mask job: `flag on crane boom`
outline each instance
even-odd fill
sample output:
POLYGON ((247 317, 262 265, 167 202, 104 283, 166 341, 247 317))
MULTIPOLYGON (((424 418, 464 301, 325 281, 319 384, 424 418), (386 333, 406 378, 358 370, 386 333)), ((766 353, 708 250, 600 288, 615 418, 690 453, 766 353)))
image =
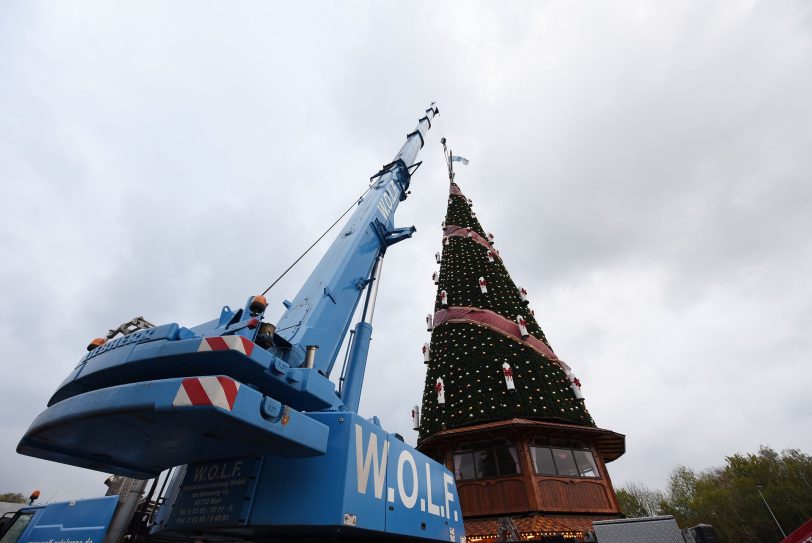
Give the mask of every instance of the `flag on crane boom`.
POLYGON ((461 156, 457 156, 453 155, 451 157, 451 161, 454 162, 460 162, 464 165, 468 165, 469 164, 469 160, 461 156))

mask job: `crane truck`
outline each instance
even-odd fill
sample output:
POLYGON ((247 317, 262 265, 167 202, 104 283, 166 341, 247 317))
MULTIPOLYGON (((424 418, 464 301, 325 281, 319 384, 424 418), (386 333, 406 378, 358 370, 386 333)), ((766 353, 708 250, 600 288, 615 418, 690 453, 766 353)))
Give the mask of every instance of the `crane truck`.
MULTIPOLYGON (((421 163, 415 161, 438 109, 433 102, 392 161, 370 178, 369 186, 335 239, 274 326, 266 321, 266 294, 249 296, 242 307, 223 306, 215 319, 193 327, 172 323, 157 326, 138 318, 94 342, 19 441, 18 453, 145 482, 170 469, 173 474, 145 537, 157 541, 464 541, 463 519, 453 475, 444 466, 407 445, 399 435, 385 431, 377 418, 363 418, 358 410, 372 331, 372 322, 383 259, 389 247, 412 236, 415 227, 395 227, 394 216, 399 203, 407 198, 412 176, 421 163), (357 309, 361 316, 352 331, 338 389, 330 378, 357 309)), ((1 543, 118 543, 127 531, 127 518, 116 520, 121 503, 109 497, 22 509, 1 543)))

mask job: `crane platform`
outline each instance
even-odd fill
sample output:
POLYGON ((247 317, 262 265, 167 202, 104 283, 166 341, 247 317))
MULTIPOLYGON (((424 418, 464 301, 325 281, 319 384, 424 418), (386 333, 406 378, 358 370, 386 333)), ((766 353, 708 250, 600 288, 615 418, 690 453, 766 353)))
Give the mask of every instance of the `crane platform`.
POLYGON ((36 418, 18 445, 18 453, 86 468, 142 479, 154 477, 164 470, 180 464, 273 453, 283 456, 305 457, 320 455, 326 451, 328 432, 327 426, 227 376, 217 375, 167 379, 114 386, 79 394, 54 404, 36 418))
MULTIPOLYGON (((230 377, 299 410, 313 411, 333 408, 340 404, 331 381, 311 368, 292 368, 283 360, 252 342, 255 332, 247 327, 250 319, 246 318, 228 326, 210 327, 202 334, 173 322, 117 338, 87 353, 51 397, 47 405, 52 406, 64 400, 89 391, 125 384, 171 378, 222 374, 230 377)), ((225 323, 236 314, 224 306, 220 320, 225 323)))

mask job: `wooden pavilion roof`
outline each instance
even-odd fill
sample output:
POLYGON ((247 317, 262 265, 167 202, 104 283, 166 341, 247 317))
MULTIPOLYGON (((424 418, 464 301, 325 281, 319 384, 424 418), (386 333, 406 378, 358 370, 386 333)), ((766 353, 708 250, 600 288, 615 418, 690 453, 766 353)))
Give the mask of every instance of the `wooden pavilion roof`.
POLYGON ((418 449, 431 446, 452 439, 456 441, 458 437, 471 435, 486 434, 491 432, 518 428, 522 429, 543 431, 545 435, 553 436, 557 435, 581 438, 593 442, 602 455, 606 463, 617 459, 625 453, 625 435, 609 430, 588 426, 516 418, 439 431, 418 442, 418 449))
MULTIPOLYGON (((548 515, 532 514, 527 516, 511 517, 521 535, 525 537, 537 537, 547 535, 561 535, 576 539, 582 539, 585 533, 593 530, 592 522, 598 520, 606 520, 611 517, 567 515, 548 515)), ((467 541, 494 541, 499 531, 499 518, 483 518, 481 519, 465 519, 465 528, 467 541)))

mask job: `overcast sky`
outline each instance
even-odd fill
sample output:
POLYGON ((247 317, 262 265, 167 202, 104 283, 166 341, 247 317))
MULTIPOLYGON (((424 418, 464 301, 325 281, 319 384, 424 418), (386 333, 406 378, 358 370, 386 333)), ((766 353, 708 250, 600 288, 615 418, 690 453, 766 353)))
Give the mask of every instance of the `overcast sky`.
MULTIPOLYGON (((437 100, 442 117, 430 133, 409 199, 398 208, 396 223, 417 226, 416 236, 387 252, 361 411, 415 443, 408 411, 422 397, 424 317, 434 303, 434 252, 439 249, 447 188, 439 139, 444 132, 454 150, 472 161, 457 177, 517 283, 527 288, 537 317, 557 353, 582 380, 587 406, 598 425, 627 435, 627 453, 608 467, 616 486, 635 481, 662 488, 675 465, 704 469, 737 452, 755 452, 760 444, 812 452, 812 334, 812 184, 812 4, 804 1, 676 2, 391 3, 216 3, 3 2, 0 12, 0 338, 4 375, 0 383, 0 491, 42 490, 44 500, 100 495, 106 475, 16 455, 16 442, 85 350, 88 340, 139 314, 156 323, 200 324, 263 289, 353 201, 380 166, 391 159, 431 100, 437 100)), ((275 323, 327 244, 272 290, 268 318, 275 323)))

